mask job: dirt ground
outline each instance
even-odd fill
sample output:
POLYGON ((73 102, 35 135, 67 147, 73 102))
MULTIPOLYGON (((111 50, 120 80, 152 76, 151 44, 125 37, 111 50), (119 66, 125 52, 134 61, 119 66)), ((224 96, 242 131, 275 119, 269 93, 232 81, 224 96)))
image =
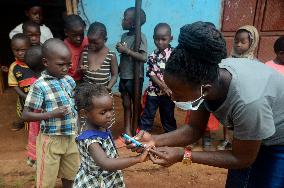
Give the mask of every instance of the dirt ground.
MULTIPOLYGON (((152 188, 161 187, 166 188, 181 187, 205 188, 209 187, 219 188, 224 187, 226 178, 227 170, 219 168, 210 167, 205 165, 193 164, 190 166, 186 166, 182 164, 177 164, 167 168, 152 164, 149 160, 147 162, 133 166, 124 170, 124 176, 127 187, 132 188, 142 188, 147 187, 152 188)), ((16 96, 12 90, 8 90, 2 95, 0 95, 0 176, 0 187, 32 187, 34 184, 35 172, 31 167, 27 166, 25 161, 26 153, 25 149, 27 142, 27 132, 24 130, 17 132, 10 131, 11 122, 16 118, 15 108, 16 96)), ((117 123, 112 129, 115 138, 123 131, 123 112, 120 98, 115 96, 116 116, 117 123)), ((176 118, 179 126, 183 123, 185 116, 184 112, 176 110, 176 118)), ((155 129, 152 131, 157 134, 162 133, 162 129, 157 115, 155 122, 155 129)), ((122 147, 119 151, 121 156, 133 155, 134 153, 123 148, 122 147)), ((220 137, 220 132, 212 133, 215 145, 217 144, 220 137)), ((60 182, 58 179, 57 187, 62 187, 60 182)), ((200 146, 194 149, 200 150, 200 146)))

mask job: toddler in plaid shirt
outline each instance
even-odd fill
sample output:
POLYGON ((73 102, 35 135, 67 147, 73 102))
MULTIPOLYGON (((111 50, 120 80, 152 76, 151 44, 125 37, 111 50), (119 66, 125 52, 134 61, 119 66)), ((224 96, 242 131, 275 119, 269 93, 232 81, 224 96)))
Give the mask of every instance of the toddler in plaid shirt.
POLYGON ((86 123, 82 125, 80 135, 76 138, 81 158, 81 163, 80 168, 75 178, 74 185, 75 188, 97 187, 103 187, 108 188, 112 187, 119 188, 125 187, 121 170, 136 164, 142 162, 146 159, 148 152, 146 148, 141 155, 130 157, 118 158, 118 154, 114 145, 113 139, 109 128, 112 124, 113 110, 113 100, 107 89, 102 85, 96 85, 88 83, 83 83, 75 90, 75 100, 77 109, 80 115, 86 118, 86 123))
POLYGON ((75 140, 75 134, 77 130, 77 114, 73 97, 74 89, 76 85, 74 80, 67 73, 71 60, 71 55, 69 50, 65 44, 60 39, 49 39, 43 44, 42 51, 42 61, 46 68, 36 82, 31 87, 25 102, 25 106, 23 114, 23 119, 29 121, 41 121, 40 126, 40 132, 37 138, 36 145, 37 171, 37 187, 54 187, 56 182, 57 177, 61 178, 63 187, 72 187, 73 181, 79 166, 79 155, 75 140), (40 113, 34 112, 36 111, 40 111, 40 113))

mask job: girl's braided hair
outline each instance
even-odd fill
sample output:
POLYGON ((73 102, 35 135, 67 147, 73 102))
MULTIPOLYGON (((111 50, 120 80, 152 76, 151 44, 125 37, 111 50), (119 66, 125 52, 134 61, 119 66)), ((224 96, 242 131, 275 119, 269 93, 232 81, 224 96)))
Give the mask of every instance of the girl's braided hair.
POLYGON ((99 85, 87 83, 81 83, 83 84, 79 84, 75 89, 75 103, 77 111, 79 111, 83 109, 88 110, 90 110, 92 107, 92 101, 93 97, 97 97, 109 95, 109 93, 107 89, 103 85, 99 85))
POLYGON ((166 66, 166 72, 175 75, 180 75, 180 77, 183 81, 197 84, 201 84, 211 82, 217 78, 218 74, 218 65, 222 59, 226 58, 227 54, 226 47, 226 43, 220 31, 217 30, 213 24, 207 22, 203 22, 199 21, 194 23, 183 26, 180 30, 178 41, 179 43, 177 47, 172 53, 170 57, 166 66))

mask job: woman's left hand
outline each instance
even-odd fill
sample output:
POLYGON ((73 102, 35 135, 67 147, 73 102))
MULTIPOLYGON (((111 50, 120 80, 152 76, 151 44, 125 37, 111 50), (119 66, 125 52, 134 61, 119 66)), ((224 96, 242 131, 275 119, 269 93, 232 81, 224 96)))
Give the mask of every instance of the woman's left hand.
POLYGON ((183 157, 184 150, 182 148, 168 147, 156 147, 158 148, 150 149, 150 158, 154 164, 159 164, 159 165, 167 167, 172 165, 178 162, 181 162, 183 157))

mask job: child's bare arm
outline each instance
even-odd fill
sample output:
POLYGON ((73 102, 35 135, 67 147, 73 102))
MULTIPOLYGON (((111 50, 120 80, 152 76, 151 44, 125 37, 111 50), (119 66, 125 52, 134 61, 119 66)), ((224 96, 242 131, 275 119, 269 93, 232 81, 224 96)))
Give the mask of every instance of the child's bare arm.
POLYGON ((86 72, 87 68, 88 69, 87 65, 84 65, 83 60, 83 54, 82 52, 79 60, 79 65, 77 71, 81 72, 82 73, 86 72))
POLYGON ((111 89, 116 82, 117 81, 118 73, 118 67, 116 55, 115 54, 112 56, 111 63, 111 78, 107 87, 110 91, 111 89))
POLYGON ((127 54, 128 55, 135 59, 145 63, 147 59, 147 55, 146 52, 142 51, 136 52, 127 47, 127 46, 120 43, 117 43, 116 47, 118 51, 118 52, 127 54))
POLYGON ((27 95, 17 86, 15 86, 14 89, 19 96, 24 99, 26 99, 27 95))
POLYGON ((91 156, 98 166, 100 166, 102 169, 110 171, 121 170, 141 162, 145 161, 148 154, 148 151, 146 150, 140 155, 132 157, 120 158, 108 158, 106 154, 98 143, 94 143, 90 145, 88 149, 91 156))
POLYGON ((171 91, 164 82, 159 79, 156 75, 149 75, 149 76, 154 83, 158 85, 160 89, 164 91, 168 96, 171 96, 172 91, 171 93, 171 91))
POLYGON ((38 113, 34 112, 29 108, 25 107, 22 114, 22 119, 25 121, 35 121, 46 120, 50 118, 61 118, 65 116, 65 115, 69 113, 68 111, 68 107, 66 106, 62 106, 50 112, 46 112, 38 113))

